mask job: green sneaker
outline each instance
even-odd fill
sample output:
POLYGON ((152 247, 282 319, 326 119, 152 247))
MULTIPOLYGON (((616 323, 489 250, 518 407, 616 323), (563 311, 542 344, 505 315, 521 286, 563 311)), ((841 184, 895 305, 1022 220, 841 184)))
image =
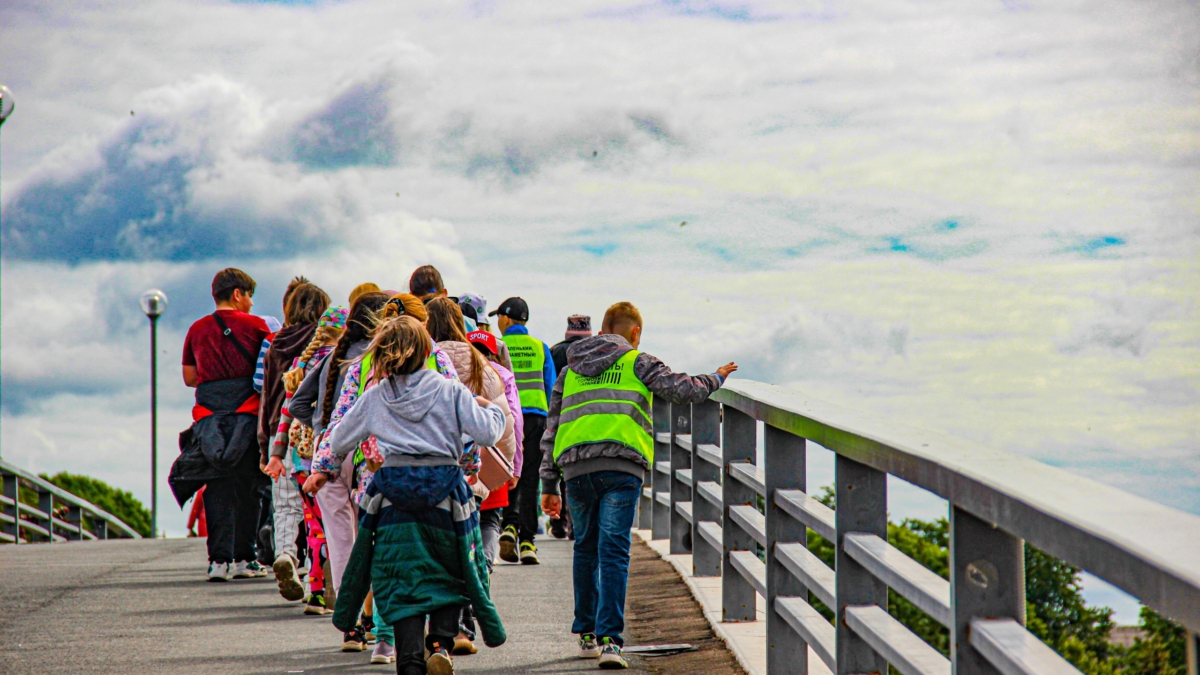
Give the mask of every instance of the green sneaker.
POLYGON ((517 540, 518 532, 515 526, 510 525, 504 529, 499 539, 500 550, 499 557, 506 562, 515 563, 519 562, 517 547, 517 540))
POLYGON ((536 565, 541 563, 537 555, 537 546, 531 542, 521 542, 520 547, 520 562, 524 565, 536 565))
POLYGON ((601 669, 628 669, 628 663, 621 654, 621 647, 612 641, 611 638, 605 637, 601 639, 601 651, 598 664, 601 669))
POLYGON ((580 636, 579 643, 580 650, 579 654, 579 658, 584 659, 589 659, 598 658, 601 652, 601 648, 597 642, 595 634, 589 633, 585 633, 580 636))
POLYGON ((325 615, 328 611, 324 597, 323 592, 317 591, 311 594, 305 606, 304 614, 321 616, 325 615))

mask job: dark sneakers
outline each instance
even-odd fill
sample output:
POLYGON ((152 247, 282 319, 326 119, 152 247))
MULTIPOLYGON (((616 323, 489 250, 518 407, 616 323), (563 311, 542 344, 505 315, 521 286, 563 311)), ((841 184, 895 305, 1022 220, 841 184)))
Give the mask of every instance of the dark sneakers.
POLYGON ((537 546, 532 542, 520 542, 520 562, 524 565, 536 565, 540 563, 537 553, 537 546))
POLYGON ((435 644, 435 648, 431 651, 429 656, 426 661, 426 669, 427 675, 454 675, 454 668, 452 658, 445 648, 439 644, 435 644))
POLYGON ((365 651, 367 649, 366 630, 360 623, 353 630, 344 633, 344 640, 342 648, 343 652, 365 651))
POLYGON ((500 536, 499 541, 500 550, 499 557, 506 562, 515 563, 519 562, 517 547, 517 539, 518 535, 517 528, 512 525, 505 527, 500 536))

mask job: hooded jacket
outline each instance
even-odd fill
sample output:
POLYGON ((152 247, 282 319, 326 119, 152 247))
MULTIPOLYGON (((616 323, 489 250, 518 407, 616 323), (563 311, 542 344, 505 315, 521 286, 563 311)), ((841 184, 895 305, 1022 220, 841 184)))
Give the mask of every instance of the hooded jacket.
POLYGON ((506 428, 504 411, 495 402, 482 409, 470 391, 461 382, 446 379, 437 372, 423 369, 406 376, 392 376, 366 391, 333 429, 329 437, 330 451, 339 462, 370 435, 374 435, 385 466, 434 466, 457 465, 464 451, 463 433, 482 446, 496 445, 506 428))
POLYGON ((270 444, 279 423, 281 407, 286 393, 282 379, 283 374, 292 367, 293 360, 301 355, 311 340, 316 330, 316 324, 296 324, 286 327, 277 333, 265 356, 264 367, 264 375, 258 431, 258 440, 262 464, 266 464, 268 460, 270 444))
MULTIPOLYGON (((566 449, 555 463, 553 456, 555 439, 559 420, 566 370, 558 376, 551 394, 547 424, 540 446, 543 456, 539 472, 544 494, 558 494, 559 472, 568 480, 581 475, 609 470, 627 473, 643 478, 648 466, 646 459, 635 449, 617 442, 602 442, 579 444, 566 449)), ((673 372, 657 358, 643 352, 635 359, 634 374, 655 395, 677 404, 704 402, 722 383, 722 378, 715 374, 692 376, 673 372)), ((598 376, 633 348, 623 336, 611 334, 604 334, 582 339, 571 344, 567 351, 567 368, 585 377, 598 376)))
MULTIPOLYGON (((506 395, 504 383, 497 371, 489 367, 484 370, 482 397, 491 401, 502 409, 506 419, 504 434, 496 446, 510 462, 514 462, 517 446, 514 417, 506 395)), ((442 341, 437 344, 451 359, 459 378, 464 384, 472 378, 473 364, 471 353, 474 349, 470 344, 456 341, 442 341)))
MULTIPOLYGON (((288 409, 293 417, 305 425, 313 428, 315 434, 319 435, 324 429, 323 420, 323 405, 332 354, 322 359, 316 367, 306 375, 304 380, 293 396, 288 409)), ((335 385, 334 392, 340 392, 350 363, 362 355, 370 344, 370 340, 361 340, 351 344, 339 368, 339 372, 335 385)))

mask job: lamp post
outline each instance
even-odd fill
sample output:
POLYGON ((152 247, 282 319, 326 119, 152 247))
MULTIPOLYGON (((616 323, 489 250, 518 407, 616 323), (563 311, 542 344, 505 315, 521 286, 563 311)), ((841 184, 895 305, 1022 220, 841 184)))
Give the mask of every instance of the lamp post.
POLYGON ((159 290, 153 289, 146 292, 141 296, 140 303, 142 309, 149 319, 150 323, 151 367, 151 522, 152 536, 157 537, 157 415, 157 321, 167 308, 168 300, 166 294, 159 290))
MULTIPOLYGON (((4 122, 13 112, 15 105, 15 101, 11 91, 5 86, 0 83, 0 127, 4 122)), ((2 391, 2 386, 0 386, 0 391, 2 391)), ((1 261, 3 256, 0 256, 1 261)))

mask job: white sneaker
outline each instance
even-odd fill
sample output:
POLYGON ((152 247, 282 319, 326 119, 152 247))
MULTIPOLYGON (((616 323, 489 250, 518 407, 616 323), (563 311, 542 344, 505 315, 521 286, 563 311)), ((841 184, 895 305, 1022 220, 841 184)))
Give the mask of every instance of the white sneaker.
POLYGON ((599 658, 601 653, 601 648, 596 639, 595 635, 591 633, 585 633, 580 636, 579 643, 580 650, 579 654, 579 658, 584 659, 590 659, 599 658))
POLYGON ((232 577, 229 563, 210 563, 207 575, 209 582, 222 582, 229 581, 232 577))
POLYGON ((237 579, 258 578, 267 576, 267 572, 265 568, 260 565, 255 561, 243 562, 235 562, 232 567, 232 578, 237 579))
POLYGON ((277 580, 279 591, 282 597, 290 601, 298 601, 304 598, 304 588, 297 570, 295 562, 288 553, 281 553, 275 560, 273 564, 273 571, 277 580))

